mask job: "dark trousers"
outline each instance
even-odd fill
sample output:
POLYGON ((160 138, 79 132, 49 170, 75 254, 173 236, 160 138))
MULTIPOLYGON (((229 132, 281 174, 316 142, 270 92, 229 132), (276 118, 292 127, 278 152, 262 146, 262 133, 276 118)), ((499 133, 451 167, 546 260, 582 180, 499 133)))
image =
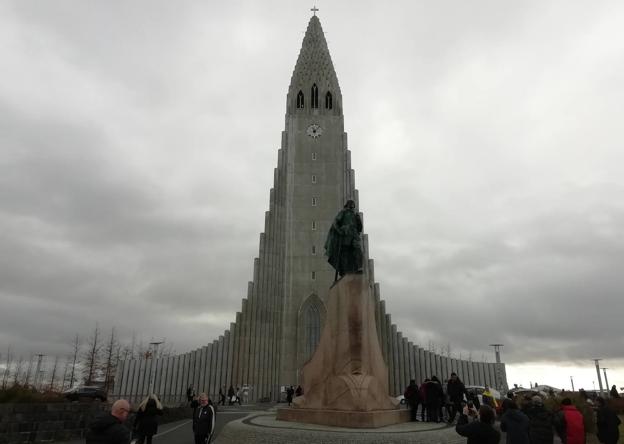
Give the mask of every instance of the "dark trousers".
POLYGON ((427 407, 427 411, 428 421, 433 422, 439 422, 439 413, 440 407, 439 403, 433 403, 429 402, 427 407))
POLYGON ((458 413, 461 414, 462 412, 461 400, 459 399, 457 400, 453 400, 449 410, 449 422, 453 422, 455 418, 458 413))
POLYGON ((420 404, 416 401, 417 402, 410 402, 409 404, 411 416, 411 421, 413 422, 417 421, 417 416, 418 404, 420 404))
POLYGON ((144 444, 145 441, 146 443, 147 444, 152 444, 152 439, 153 435, 139 435, 137 440, 137 444, 144 444))
POLYGON ((195 440, 195 444, 206 444, 210 442, 210 435, 201 435, 195 434, 194 436, 195 440))

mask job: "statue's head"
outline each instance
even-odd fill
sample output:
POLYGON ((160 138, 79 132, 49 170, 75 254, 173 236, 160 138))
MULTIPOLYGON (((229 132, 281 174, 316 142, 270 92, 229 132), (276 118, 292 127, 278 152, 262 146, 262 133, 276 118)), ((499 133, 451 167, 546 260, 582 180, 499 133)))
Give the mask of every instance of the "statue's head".
POLYGON ((350 199, 345 203, 344 208, 355 209, 355 202, 352 200, 350 199))

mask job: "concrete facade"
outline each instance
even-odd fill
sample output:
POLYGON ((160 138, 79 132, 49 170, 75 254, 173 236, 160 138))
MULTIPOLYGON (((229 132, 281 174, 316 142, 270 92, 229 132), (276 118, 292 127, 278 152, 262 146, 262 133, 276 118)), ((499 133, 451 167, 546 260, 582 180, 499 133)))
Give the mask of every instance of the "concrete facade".
MULTIPOLYGON (((347 135, 344 130, 342 95, 319 18, 314 15, 309 22, 287 94, 285 124, 274 172, 274 185, 269 194, 269 209, 265 214, 265 231, 260 234, 258 258, 254 260, 253 278, 235 320, 222 336, 202 348, 158 362, 154 385, 166 404, 183 402, 187 387, 193 386, 196 392, 206 391, 215 400, 220 388, 249 386, 248 400, 279 399, 281 386, 298 384, 302 367, 316 346, 325 317, 330 284, 334 281, 334 272, 324 257, 324 242, 334 217, 348 199, 358 200, 347 135)), ((453 370, 469 378, 469 368, 479 369, 470 382, 483 385, 495 375, 505 375, 504 364, 497 368, 492 364, 452 361, 420 348, 393 324, 374 277, 374 263, 368 256, 368 237, 363 235, 365 273, 374 291, 377 332, 388 371, 390 396, 402 394, 410 379, 421 380, 434 375, 445 381, 453 370)), ((140 399, 148 394, 150 362, 131 360, 120 363, 112 395, 140 399)))

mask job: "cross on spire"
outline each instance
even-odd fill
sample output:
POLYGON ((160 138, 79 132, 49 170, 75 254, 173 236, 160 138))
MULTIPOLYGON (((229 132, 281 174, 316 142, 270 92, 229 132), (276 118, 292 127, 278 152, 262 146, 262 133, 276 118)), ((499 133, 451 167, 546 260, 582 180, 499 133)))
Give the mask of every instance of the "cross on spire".
POLYGON ((310 10, 313 12, 314 16, 316 16, 316 12, 320 10, 315 6, 310 10))

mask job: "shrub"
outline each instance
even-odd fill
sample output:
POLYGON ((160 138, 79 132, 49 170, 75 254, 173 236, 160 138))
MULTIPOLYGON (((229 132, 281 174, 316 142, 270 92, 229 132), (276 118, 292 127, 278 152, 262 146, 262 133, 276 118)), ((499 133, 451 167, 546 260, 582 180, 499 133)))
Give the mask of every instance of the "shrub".
POLYGON ((23 386, 18 384, 6 389, 0 389, 0 403, 45 403, 62 402, 65 400, 60 393, 48 391, 44 392, 39 392, 31 387, 23 386))

